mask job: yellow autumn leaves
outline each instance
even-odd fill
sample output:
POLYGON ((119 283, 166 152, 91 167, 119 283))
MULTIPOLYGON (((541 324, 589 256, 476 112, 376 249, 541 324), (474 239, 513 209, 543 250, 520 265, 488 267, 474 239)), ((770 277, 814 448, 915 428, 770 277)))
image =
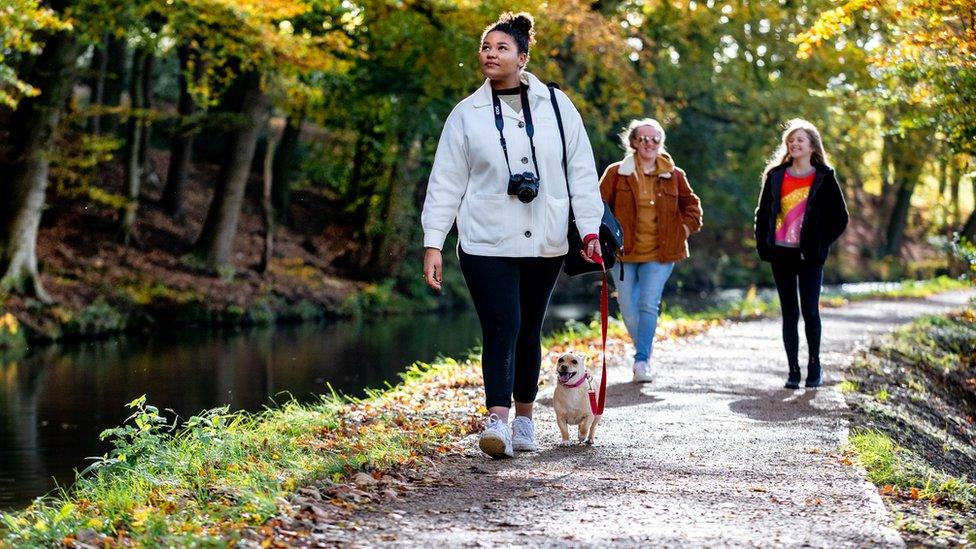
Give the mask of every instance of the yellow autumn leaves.
POLYGON ((5 332, 11 335, 17 335, 20 331, 20 325, 16 318, 9 312, 0 316, 0 332, 5 332))

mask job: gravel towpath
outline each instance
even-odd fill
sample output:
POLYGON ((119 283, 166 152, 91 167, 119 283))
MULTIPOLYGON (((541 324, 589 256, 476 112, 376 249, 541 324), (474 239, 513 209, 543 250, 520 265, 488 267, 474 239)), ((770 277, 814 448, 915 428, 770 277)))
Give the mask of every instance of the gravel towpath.
POLYGON ((778 319, 739 323, 714 329, 699 337, 656 344, 654 356, 655 381, 645 385, 632 385, 626 360, 619 355, 610 371, 607 407, 594 446, 559 446, 549 390, 541 395, 535 418, 541 451, 493 462, 474 450, 448 458, 434 473, 442 479, 440 485, 422 488, 353 517, 354 530, 345 530, 352 545, 479 546, 832 546, 903 546, 874 487, 866 481, 863 471, 847 462, 839 453, 848 436, 847 406, 836 385, 855 351, 877 336, 920 315, 937 313, 964 304, 974 292, 951 292, 921 300, 860 302, 822 312, 824 331, 822 354, 827 384, 818 390, 783 390, 786 369, 778 319))

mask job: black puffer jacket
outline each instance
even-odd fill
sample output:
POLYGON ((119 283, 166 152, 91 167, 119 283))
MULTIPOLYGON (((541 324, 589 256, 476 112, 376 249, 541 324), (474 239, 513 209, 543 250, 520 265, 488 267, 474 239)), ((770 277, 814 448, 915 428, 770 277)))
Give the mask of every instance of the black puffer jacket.
MULTIPOLYGON (((801 260, 824 265, 831 244, 836 241, 846 228, 849 217, 843 193, 832 168, 822 165, 818 165, 809 193, 800 235, 801 260)), ((771 261, 775 252, 775 225, 781 202, 781 188, 788 165, 783 164, 768 173, 760 194, 759 203, 755 213, 755 235, 757 251, 762 261, 771 261)))

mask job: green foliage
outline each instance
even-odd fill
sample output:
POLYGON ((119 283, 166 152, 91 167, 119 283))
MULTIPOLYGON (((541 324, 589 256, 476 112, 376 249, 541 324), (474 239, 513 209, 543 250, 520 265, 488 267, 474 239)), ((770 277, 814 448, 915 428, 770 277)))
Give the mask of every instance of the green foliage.
POLYGON ((976 37, 971 31, 974 22, 973 3, 969 0, 915 0, 909 3, 890 0, 848 0, 835 7, 821 10, 818 19, 793 40, 800 45, 799 58, 805 58, 825 40, 841 36, 862 47, 873 50, 870 60, 877 85, 863 90, 876 96, 881 102, 899 106, 901 126, 908 128, 929 128, 938 132, 954 151, 973 154, 976 140, 976 108, 971 98, 976 96, 976 65, 972 62, 976 49, 976 37))
POLYGON ((368 284, 355 293, 346 298, 340 309, 342 314, 356 318, 368 318, 398 312, 406 312, 414 306, 394 290, 396 281, 392 279, 387 279, 377 284, 368 284))
POLYGON ((69 117, 62 123, 54 156, 51 163, 49 179, 54 191, 58 196, 69 199, 86 199, 98 204, 114 209, 121 209, 126 203, 126 199, 123 195, 110 192, 97 184, 99 177, 99 168, 115 158, 115 152, 122 147, 124 141, 114 136, 94 135, 73 129, 69 117))
POLYGON ((68 313, 62 324, 62 330, 65 335, 73 335, 84 336, 101 335, 124 330, 128 322, 128 316, 115 308, 102 299, 98 299, 91 304, 74 313, 68 313))
POLYGON ((951 241, 950 248, 952 255, 964 265, 968 267, 965 272, 965 275, 971 283, 976 283, 976 243, 973 242, 963 237, 957 233, 951 241))
POLYGON ((855 393, 859 391, 858 382, 844 379, 839 385, 839 389, 841 392, 846 394, 851 393, 855 393))
POLYGON ((888 486, 900 490, 910 491, 914 489, 916 498, 941 499, 964 510, 972 509, 976 504, 976 487, 965 478, 951 476, 927 466, 924 461, 909 451, 900 447, 889 437, 883 433, 871 430, 860 430, 851 434, 848 447, 855 453, 857 460, 866 470, 870 481, 879 486, 888 486))
MULTIPOLYGON (((104 431, 101 438, 112 441, 113 449, 80 474, 70 490, 37 499, 24 511, 0 514, 4 543, 19 546, 55 545, 82 531, 109 536, 123 534, 137 546, 224 546, 240 528, 260 525, 278 514, 280 503, 299 487, 319 481, 337 482, 365 467, 382 468, 411 460, 420 452, 430 453, 455 433, 449 429, 430 427, 426 419, 406 433, 402 429, 405 415, 371 418, 361 424, 340 415, 352 401, 332 395, 308 406, 292 401, 260 413, 229 412, 226 407, 205 411, 179 424, 163 415, 158 408, 147 404, 145 394, 126 405, 134 411, 122 426, 104 431)), ((415 368, 406 378, 408 384, 436 378, 438 373, 452 370, 458 365, 454 362, 415 368)))
POLYGON ((42 91, 21 80, 16 71, 17 63, 26 56, 37 55, 41 50, 45 33, 53 31, 68 29, 70 25, 49 8, 43 6, 39 0, 5 0, 0 10, 0 106, 14 108, 23 97, 34 97, 42 91))
POLYGON ((8 312, 4 312, 0 308, 0 353, 8 354, 9 351, 20 351, 24 349, 26 345, 26 340, 25 333, 20 323, 14 315, 8 312))
POLYGON ((281 320, 286 320, 309 321, 320 320, 326 316, 326 309, 307 300, 303 299, 291 305, 287 306, 283 312, 277 317, 281 320))

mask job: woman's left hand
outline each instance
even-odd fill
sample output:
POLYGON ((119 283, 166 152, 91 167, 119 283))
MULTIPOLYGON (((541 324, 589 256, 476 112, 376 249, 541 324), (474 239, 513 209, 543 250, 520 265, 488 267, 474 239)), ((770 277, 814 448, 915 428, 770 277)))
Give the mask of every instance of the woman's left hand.
POLYGON ((586 236, 584 246, 580 253, 585 260, 592 263, 603 264, 602 252, 601 251, 599 239, 594 233, 586 236))

